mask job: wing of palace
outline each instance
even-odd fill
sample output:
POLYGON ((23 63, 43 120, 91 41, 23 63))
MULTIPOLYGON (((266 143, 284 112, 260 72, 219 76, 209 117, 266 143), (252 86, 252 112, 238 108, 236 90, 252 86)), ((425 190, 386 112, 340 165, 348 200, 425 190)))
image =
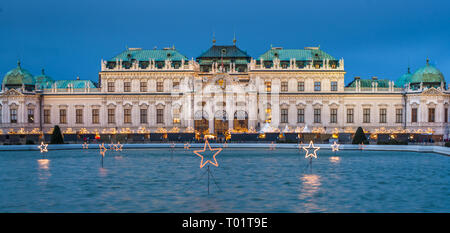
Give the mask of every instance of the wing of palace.
POLYGON ((4 76, 0 96, 0 129, 2 134, 24 132, 49 132, 56 125, 60 126, 63 132, 155 132, 159 131, 198 132, 219 135, 227 131, 240 132, 257 132, 264 128, 279 131, 303 132, 307 130, 320 133, 353 132, 360 126, 369 132, 395 131, 404 132, 431 132, 438 135, 448 135, 449 92, 442 73, 428 62, 414 72, 409 71, 393 81, 374 77, 365 78, 355 77, 349 84, 345 84, 344 58, 338 59, 317 47, 308 47, 301 49, 289 49, 273 47, 255 59, 237 47, 234 40, 234 45, 225 46, 213 45, 195 59, 189 59, 174 48, 150 49, 130 48, 109 59, 101 61, 101 70, 96 81, 75 79, 71 80, 53 79, 42 70, 42 74, 35 76, 24 69, 20 63, 4 76))

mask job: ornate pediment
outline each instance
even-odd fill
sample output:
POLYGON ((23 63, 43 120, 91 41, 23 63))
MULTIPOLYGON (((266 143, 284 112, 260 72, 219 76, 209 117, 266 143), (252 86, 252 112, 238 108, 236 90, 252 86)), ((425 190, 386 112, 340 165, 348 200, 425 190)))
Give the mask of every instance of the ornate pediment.
POLYGON ((3 96, 24 96, 24 94, 19 91, 15 89, 9 89, 5 91, 2 95, 3 96))
POLYGON ((433 87, 430 88, 425 90, 420 94, 423 95, 428 96, 443 95, 442 91, 437 89, 433 87))

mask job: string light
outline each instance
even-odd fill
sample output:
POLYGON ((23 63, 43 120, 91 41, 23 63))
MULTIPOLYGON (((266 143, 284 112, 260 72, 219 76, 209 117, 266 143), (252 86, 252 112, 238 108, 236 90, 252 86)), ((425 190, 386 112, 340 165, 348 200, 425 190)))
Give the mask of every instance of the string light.
POLYGON ((336 152, 340 150, 339 149, 340 144, 337 144, 335 140, 334 142, 331 146, 332 152, 336 152))
POLYGON ((311 158, 309 159, 316 158, 317 158, 317 154, 316 152, 321 148, 319 147, 315 147, 312 140, 309 144, 308 147, 304 147, 302 148, 306 151, 305 158, 311 158), (310 153, 309 149, 314 149, 312 153, 310 153))
POLYGON ((358 145, 358 147, 360 150, 364 150, 366 146, 363 142, 362 143, 358 145))
POLYGON ((276 148, 276 144, 272 141, 270 145, 269 146, 269 150, 275 150, 276 148))
POLYGON ((200 168, 202 168, 208 163, 209 163, 217 167, 219 166, 217 160, 216 161, 216 157, 222 150, 222 148, 218 148, 212 149, 208 141, 209 140, 205 140, 204 148, 201 150, 195 150, 193 153, 197 155, 202 158, 201 159, 200 168), (213 158, 214 162, 208 159, 205 161, 204 162, 204 157, 201 153, 205 152, 208 145, 208 151, 216 151, 213 156, 213 158))
POLYGON ((107 150, 108 150, 104 145, 104 143, 103 143, 99 145, 100 153, 102 156, 103 157, 104 157, 107 150))
POLYGON ((47 145, 48 147, 48 144, 44 144, 43 140, 41 143, 42 144, 37 147, 39 148, 41 153, 48 152, 47 145))
POLYGON ((88 142, 84 142, 82 146, 83 149, 88 149, 88 145, 90 145, 86 143, 88 142))

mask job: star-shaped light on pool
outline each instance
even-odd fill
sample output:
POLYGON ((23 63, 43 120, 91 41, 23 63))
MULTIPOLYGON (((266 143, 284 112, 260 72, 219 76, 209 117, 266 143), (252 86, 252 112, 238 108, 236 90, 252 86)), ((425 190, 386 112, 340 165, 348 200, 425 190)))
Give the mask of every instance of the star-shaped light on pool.
POLYGON ((46 152, 48 152, 48 149, 47 148, 48 144, 44 144, 44 142, 42 141, 40 146, 37 147, 39 148, 41 153, 46 152))
POLYGON ((363 142, 362 143, 358 145, 358 147, 360 150, 364 150, 366 146, 363 142))
POLYGON ((102 156, 103 157, 104 157, 107 150, 109 150, 104 146, 103 142, 102 144, 99 144, 100 153, 102 156))
POLYGON ((208 163, 209 163, 217 167, 218 167, 218 163, 216 159, 216 155, 218 155, 222 150, 222 148, 218 148, 212 149, 208 141, 209 140, 206 140, 204 146, 205 147, 201 150, 196 150, 193 152, 201 158, 200 168, 202 168, 208 163), (214 162, 208 159, 205 161, 204 157, 201 153, 205 152, 208 145, 208 151, 216 151, 213 156, 213 158, 214 162))
POLYGON ((334 142, 331 146, 332 152, 339 151, 339 148, 340 144, 337 144, 335 140, 334 142))
POLYGON ((319 147, 315 147, 313 143, 313 141, 310 141, 309 145, 307 147, 303 147, 304 150, 306 151, 305 158, 317 158, 317 154, 315 153, 321 148, 319 147), (313 150, 313 152, 310 152, 310 150, 313 150))

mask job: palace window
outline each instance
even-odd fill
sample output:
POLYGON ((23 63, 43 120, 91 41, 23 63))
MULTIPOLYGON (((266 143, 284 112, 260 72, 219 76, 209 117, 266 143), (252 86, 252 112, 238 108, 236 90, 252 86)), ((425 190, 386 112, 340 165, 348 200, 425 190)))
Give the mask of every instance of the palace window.
POLYGON ((140 82, 140 92, 147 92, 147 82, 140 82))
POLYGON ((435 108, 429 108, 428 111, 428 122, 435 122, 435 108))
POLYGON ((380 111, 380 117, 379 122, 382 123, 386 123, 387 121, 387 109, 385 108, 381 108, 380 111))
POLYGON ((400 109, 396 109, 396 123, 402 123, 403 121, 403 109, 399 108, 400 109))
POLYGON ((115 90, 115 83, 113 82, 108 82, 107 85, 108 92, 114 92, 115 90))
POLYGON ((131 82, 124 82, 124 92, 130 92, 131 90, 131 82))
POLYGON ((164 122, 164 109, 157 109, 157 124, 163 124, 164 122))
POLYGON ((364 108, 363 111, 363 123, 370 123, 370 108, 364 108))
POLYGON ((272 118, 271 112, 271 108, 270 107, 266 109, 266 121, 264 122, 268 123, 271 123, 271 116, 272 118))
POLYGON ((50 116, 50 109, 44 109, 44 124, 49 124, 51 123, 50 116))
POLYGON ((158 81, 157 83, 157 87, 155 88, 157 88, 157 92, 163 92, 164 90, 163 82, 162 81, 158 81))
POLYGON ((286 81, 282 81, 281 84, 281 91, 283 92, 287 92, 288 90, 288 82, 286 81))
POLYGON ((337 81, 331 81, 331 91, 337 91, 338 88, 337 81))
POLYGON ((173 123, 175 124, 179 124, 181 122, 180 119, 180 110, 179 108, 175 108, 174 110, 173 108, 173 123))
POLYGON ((302 108, 300 109, 298 109, 297 112, 297 123, 304 123, 304 118, 305 120, 304 115, 304 109, 302 108))
POLYGON ((99 124, 99 109, 92 109, 92 123, 95 124, 99 124))
POLYGON ((353 108, 349 108, 348 110, 347 108, 347 123, 354 123, 354 110, 353 108))
POLYGON ((412 108, 411 111, 411 122, 417 122, 417 108, 412 108))
POLYGON ((131 123, 131 109, 127 108, 125 109, 124 110, 124 123, 128 124, 131 123))
POLYGON ((67 122, 67 110, 65 109, 61 109, 59 110, 60 114, 60 124, 66 124, 67 122))
POLYGON ((11 109, 10 112, 10 122, 13 123, 17 123, 17 109, 11 109))
POLYGON ((279 122, 284 123, 288 123, 288 109, 281 109, 281 121, 279 122))
POLYGON ((267 81, 265 82, 266 92, 271 92, 271 82, 270 81, 267 81))
POLYGON ((146 109, 140 109, 140 122, 141 124, 145 124, 148 122, 147 118, 148 120, 147 114, 148 110, 146 109))
POLYGON ((448 123, 448 108, 445 108, 444 111, 444 122, 447 123, 448 123))
POLYGON ((179 90, 179 88, 180 82, 176 81, 174 82, 173 83, 173 89, 175 90, 179 90))
POLYGON ((27 114, 28 123, 34 123, 34 109, 28 109, 28 116, 27 114))
POLYGON ((321 82, 314 82, 314 91, 321 91, 321 82))
POLYGON ((83 122, 83 109, 76 109, 76 124, 82 124, 83 122))
POLYGON ((305 89, 304 82, 302 81, 298 81, 297 89, 299 92, 303 92, 305 89))
POLYGON ((314 123, 321 123, 321 109, 314 109, 314 123))
POLYGON ((108 123, 111 124, 115 123, 115 109, 108 109, 108 123))
POLYGON ((337 123, 337 110, 336 108, 332 108, 331 110, 330 108, 330 123, 337 123))

